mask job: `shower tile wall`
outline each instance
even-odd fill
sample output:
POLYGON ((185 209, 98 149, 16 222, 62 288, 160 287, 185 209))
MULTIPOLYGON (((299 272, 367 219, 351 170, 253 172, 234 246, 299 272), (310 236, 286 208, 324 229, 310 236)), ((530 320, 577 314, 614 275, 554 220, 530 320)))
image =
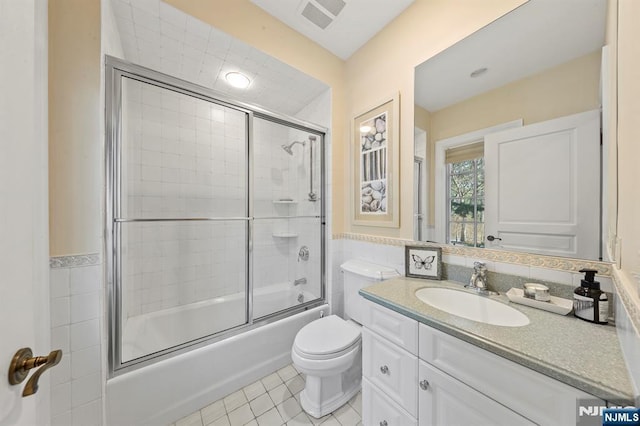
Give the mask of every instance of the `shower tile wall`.
MULTIPOLYGON (((122 192, 122 216, 126 218, 146 218, 246 217, 247 162, 245 113, 162 88, 125 78, 123 86, 123 147, 122 192)), ((217 222, 135 222, 122 224, 123 258, 123 310, 125 318, 245 291, 246 251, 246 221, 217 222)))
POLYGON ((281 285, 292 288, 295 279, 307 278, 307 283, 297 288, 310 297, 316 298, 320 296, 320 232, 319 219, 309 216, 319 216, 321 211, 321 203, 309 201, 310 183, 310 150, 313 142, 314 170, 314 192, 320 196, 320 155, 322 147, 319 134, 316 141, 309 143, 309 133, 257 118, 254 122, 254 215, 256 219, 254 225, 254 285, 256 289, 271 285, 281 285), (298 252, 303 245, 309 247, 309 261, 298 260, 298 252), (305 142, 304 146, 297 144, 292 147, 293 156, 281 148, 295 141, 305 142))
POLYGON ((59 364, 50 370, 51 416, 51 424, 55 426, 60 425, 100 425, 102 418, 102 378, 103 374, 101 354, 102 349, 101 334, 102 309, 101 304, 102 264, 98 263, 98 255, 71 256, 52 258, 50 272, 51 348, 63 350, 63 356, 59 364))

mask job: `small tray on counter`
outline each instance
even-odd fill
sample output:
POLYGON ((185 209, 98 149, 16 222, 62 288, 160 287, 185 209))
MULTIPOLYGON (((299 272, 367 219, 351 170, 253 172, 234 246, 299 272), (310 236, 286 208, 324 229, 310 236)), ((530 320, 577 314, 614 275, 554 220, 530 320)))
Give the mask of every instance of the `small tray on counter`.
POLYGON ((550 296, 550 302, 544 302, 529 298, 525 298, 523 289, 516 288, 512 288, 505 293, 509 300, 516 303, 544 310, 562 315, 566 315, 572 311, 573 305, 573 300, 550 296))

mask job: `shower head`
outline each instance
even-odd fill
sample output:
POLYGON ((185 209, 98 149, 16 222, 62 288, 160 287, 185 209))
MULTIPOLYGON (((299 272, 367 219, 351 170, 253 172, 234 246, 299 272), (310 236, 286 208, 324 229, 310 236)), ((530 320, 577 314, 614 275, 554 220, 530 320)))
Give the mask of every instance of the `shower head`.
POLYGON ((281 145, 282 149, 290 155, 293 155, 292 147, 296 144, 300 144, 303 146, 305 146, 305 142, 295 141, 287 145, 285 144, 281 145))

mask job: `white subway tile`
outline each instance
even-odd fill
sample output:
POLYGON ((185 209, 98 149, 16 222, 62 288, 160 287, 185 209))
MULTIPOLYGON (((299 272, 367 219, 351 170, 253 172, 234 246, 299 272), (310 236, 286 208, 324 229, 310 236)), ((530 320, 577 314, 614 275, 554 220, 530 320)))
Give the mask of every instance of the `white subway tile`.
POLYGON ((70 350, 70 325, 62 325, 64 326, 55 327, 51 329, 51 344, 53 349, 59 349, 63 351, 63 353, 68 353, 70 350))
POLYGON ((483 259, 479 259, 472 257, 467 257, 466 260, 466 266, 470 268, 473 268, 475 262, 479 262, 484 263, 488 271, 494 271, 496 270, 496 266, 495 262, 489 261, 483 259))
POLYGON ((99 292, 92 292, 90 293, 80 294, 71 296, 70 307, 71 305, 71 314, 70 316, 72 324, 97 318, 101 315, 99 292))
POLYGON ((87 348, 81 350, 72 352, 71 357, 71 373, 72 381, 94 373, 100 372, 101 357, 100 350, 100 346, 95 346, 87 348))
POLYGON ((51 387, 51 416, 54 417, 60 416, 71 409, 71 382, 64 383, 51 387))
POLYGON ((497 273, 513 275, 529 278, 530 274, 530 268, 528 265, 524 265, 507 263, 495 262, 493 271, 497 273))
POLYGON ((55 268, 50 270, 50 295, 51 299, 59 297, 69 296, 70 292, 69 283, 69 278, 70 270, 67 268, 55 268))
MULTIPOLYGON (((70 382, 71 380, 71 357, 69 352, 63 351, 63 356, 59 363, 55 368, 51 369, 51 384, 53 389, 57 385, 70 382)), ((52 393, 56 391, 54 390, 52 393)))
POLYGON ((72 381, 71 383, 72 401, 72 407, 75 408, 100 398, 101 394, 101 373, 94 373, 72 381))
POLYGON ((70 329, 70 347, 71 351, 75 351, 100 344, 100 336, 99 319, 92 319, 94 320, 83 321, 83 322, 71 324, 70 329))
POLYGON ((51 327, 57 327, 70 324, 70 297, 60 297, 51 300, 50 310, 51 327))
POLYGON ((542 280, 564 284, 568 285, 572 285, 572 280, 573 278, 571 273, 566 271, 562 271, 550 269, 531 266, 530 269, 530 278, 542 280))
POLYGON ((448 264, 460 266, 466 266, 466 259, 464 256, 445 254, 443 254, 443 262, 448 264))
POLYGON ((102 406, 101 399, 97 399, 93 401, 78 407, 75 407, 72 412, 72 426, 102 426, 102 406))
POLYGON ((67 411, 62 414, 56 416, 52 416, 52 420, 51 422, 52 426, 68 426, 72 424, 72 415, 71 411, 67 411))
POLYGON ((86 293, 100 290, 102 265, 93 265, 84 267, 72 268, 70 270, 69 279, 70 291, 71 295, 86 293))

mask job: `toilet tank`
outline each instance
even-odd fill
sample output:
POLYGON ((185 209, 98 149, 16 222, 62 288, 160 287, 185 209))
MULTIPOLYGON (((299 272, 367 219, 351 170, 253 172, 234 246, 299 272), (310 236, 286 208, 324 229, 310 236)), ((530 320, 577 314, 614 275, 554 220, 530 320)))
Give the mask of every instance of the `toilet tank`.
POLYGON ((393 268, 357 259, 353 259, 345 262, 340 266, 344 274, 344 307, 345 319, 351 319, 362 324, 365 302, 363 297, 357 293, 360 289, 384 280, 399 276, 399 273, 393 268))

